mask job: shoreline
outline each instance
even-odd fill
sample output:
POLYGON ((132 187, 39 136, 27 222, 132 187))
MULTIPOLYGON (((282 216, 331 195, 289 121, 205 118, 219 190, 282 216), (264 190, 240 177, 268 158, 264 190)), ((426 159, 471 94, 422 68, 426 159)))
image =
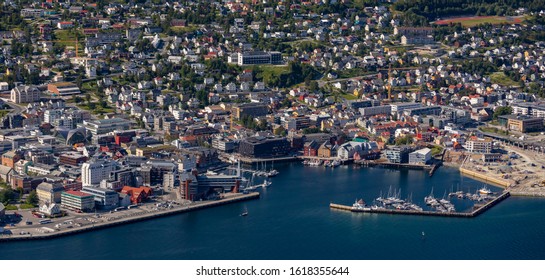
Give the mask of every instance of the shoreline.
POLYGON ((238 194, 219 200, 200 202, 198 202, 189 206, 177 206, 173 209, 165 210, 159 210, 156 212, 148 212, 141 215, 134 216, 113 220, 109 220, 98 223, 93 223, 75 228, 70 228, 59 230, 52 229, 47 226, 53 227, 52 224, 46 224, 32 228, 36 229, 50 228, 49 230, 45 230, 41 233, 29 235, 0 234, 0 242, 4 242, 30 240, 41 240, 57 238, 89 231, 103 229, 116 226, 148 220, 184 213, 195 211, 202 209, 220 206, 222 205, 251 200, 260 198, 260 192, 253 192, 248 194, 238 194))

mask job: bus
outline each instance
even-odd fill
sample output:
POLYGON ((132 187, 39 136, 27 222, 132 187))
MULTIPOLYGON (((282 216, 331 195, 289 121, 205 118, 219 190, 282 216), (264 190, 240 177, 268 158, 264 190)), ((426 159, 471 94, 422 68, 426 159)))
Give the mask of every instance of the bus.
POLYGON ((42 219, 44 220, 40 220, 39 223, 42 224, 46 224, 51 223, 53 222, 49 219, 42 219))

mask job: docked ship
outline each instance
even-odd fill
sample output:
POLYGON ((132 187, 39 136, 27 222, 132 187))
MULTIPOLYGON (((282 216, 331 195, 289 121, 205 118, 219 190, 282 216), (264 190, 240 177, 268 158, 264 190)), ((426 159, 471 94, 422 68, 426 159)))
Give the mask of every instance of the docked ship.
POLYGON ((487 195, 492 194, 491 190, 485 187, 482 188, 478 190, 480 191, 477 191, 481 194, 483 194, 487 195))

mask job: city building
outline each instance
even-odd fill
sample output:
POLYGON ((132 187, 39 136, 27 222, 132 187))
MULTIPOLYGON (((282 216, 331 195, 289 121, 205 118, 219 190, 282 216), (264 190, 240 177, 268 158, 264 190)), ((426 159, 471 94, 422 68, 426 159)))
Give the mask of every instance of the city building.
POLYGON ((103 160, 98 160, 96 161, 83 163, 81 169, 81 180, 83 186, 88 186, 99 185, 103 179, 108 179, 111 173, 117 169, 117 162, 113 161, 103 160))
POLYGON ((386 115, 391 113, 391 106, 389 105, 382 105, 384 106, 379 106, 367 107, 359 108, 359 111, 362 116, 372 116, 382 114, 386 114, 386 115))
POLYGON ((544 118, 540 117, 536 117, 525 115, 505 115, 498 117, 498 121, 505 126, 510 130, 524 133, 527 132, 531 132, 540 131, 544 129, 544 118))
POLYGON ((386 158, 390 163, 407 163, 409 160, 409 155, 412 151, 412 148, 408 146, 395 146, 384 151, 386 158))
POLYGON ((424 148, 413 152, 409 154, 409 164, 420 164, 424 165, 428 163, 431 159, 431 150, 428 148, 424 148))
POLYGON ((94 196, 90 194, 79 191, 73 191, 69 190, 62 193, 61 196, 61 206, 68 209, 85 212, 94 210, 95 205, 94 196))
POLYGON ((79 153, 75 152, 66 152, 68 153, 64 153, 59 156, 59 163, 68 165, 77 166, 82 163, 84 163, 87 159, 87 157, 79 153))
POLYGON ((394 104, 390 104, 392 114, 396 113, 401 114, 403 111, 411 109, 414 109, 422 107, 422 104, 420 103, 392 103, 394 104))
POLYGON ((95 206, 100 209, 112 209, 117 207, 119 202, 119 196, 117 192, 109 189, 91 187, 87 186, 83 186, 81 192, 89 194, 94 196, 95 206))
POLYGON ((94 136, 107 133, 112 132, 116 130, 125 130, 129 129, 131 125, 131 121, 123 119, 117 118, 113 118, 111 119, 86 120, 84 120, 82 124, 78 124, 78 128, 79 127, 85 128, 86 131, 91 133, 93 137, 94 136))
POLYGON ((290 143, 284 138, 269 138, 257 136, 247 138, 242 141, 239 146, 239 153, 243 156, 251 157, 256 158, 267 158, 280 156, 284 156, 288 154, 290 150, 290 143))
POLYGON ((37 186, 36 191, 39 201, 40 204, 53 203, 61 203, 61 195, 64 190, 63 184, 59 183, 42 182, 37 186))
POLYGON ((12 168, 16 167, 15 166, 15 163, 21 159, 22 158, 20 153, 15 151, 8 151, 2 155, 2 165, 12 168))
POLYGON ((151 188, 147 187, 141 187, 137 188, 126 186, 121 190, 122 195, 123 194, 128 195, 130 196, 130 200, 132 204, 137 204, 142 202, 154 194, 151 188))
POLYGON ((260 103, 248 103, 246 104, 242 104, 233 106, 232 111, 233 117, 238 120, 245 116, 258 117, 267 115, 268 111, 268 107, 266 104, 260 103))
POLYGON ((10 97, 11 102, 19 104, 22 103, 29 103, 37 101, 40 99, 40 91, 37 87, 33 86, 17 86, 11 90, 11 99, 10 97))
POLYGON ((77 85, 70 82, 61 82, 57 83, 52 83, 48 84, 48 90, 52 95, 61 96, 75 96, 81 94, 81 92, 78 86, 77 85))
POLYGON ((291 116, 284 118, 282 122, 285 129, 289 131, 292 130, 298 130, 310 127, 311 123, 309 116, 291 116))
POLYGON ((279 52, 272 52, 255 51, 251 52, 239 52, 237 61, 238 65, 245 65, 266 64, 282 64, 282 54, 279 52))
POLYGON ((220 151, 229 153, 234 151, 237 147, 237 142, 231 139, 222 137, 217 137, 212 139, 212 147, 220 151))
POLYGON ((473 153, 483 153, 487 154, 491 153, 493 145, 492 139, 489 138, 481 139, 476 138, 466 141, 464 145, 463 145, 466 150, 473 153))

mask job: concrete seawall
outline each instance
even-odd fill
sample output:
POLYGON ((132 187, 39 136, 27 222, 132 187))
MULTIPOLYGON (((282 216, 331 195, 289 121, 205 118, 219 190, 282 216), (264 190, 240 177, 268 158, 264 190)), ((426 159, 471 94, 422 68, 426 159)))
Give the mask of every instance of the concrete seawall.
POLYGON ((49 239, 54 238, 105 228, 146 220, 194 211, 206 208, 215 207, 247 200, 258 199, 261 195, 257 192, 246 194, 241 194, 233 197, 225 198, 220 200, 200 202, 189 206, 181 206, 173 209, 147 213, 142 215, 119 219, 120 220, 110 221, 87 225, 81 227, 61 230, 50 233, 27 235, 0 235, 0 242, 15 241, 49 239))
POLYGON ((485 174, 474 171, 461 167, 459 169, 462 175, 473 178, 480 179, 480 181, 484 181, 486 183, 490 184, 504 188, 507 188, 511 186, 511 182, 501 179, 492 177, 485 174))

